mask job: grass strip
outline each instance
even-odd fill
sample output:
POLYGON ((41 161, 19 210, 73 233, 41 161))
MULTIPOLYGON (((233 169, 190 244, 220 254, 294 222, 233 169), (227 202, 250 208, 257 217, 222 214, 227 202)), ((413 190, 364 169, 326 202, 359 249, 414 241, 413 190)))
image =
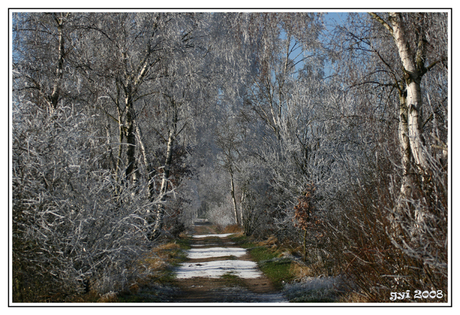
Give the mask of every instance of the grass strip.
POLYGON ((250 239, 242 235, 232 237, 232 240, 240 246, 247 249, 254 261, 256 261, 261 270, 270 280, 276 289, 281 290, 284 284, 295 278, 291 271, 292 270, 291 266, 292 262, 290 259, 280 257, 281 252, 276 249, 269 248, 266 246, 260 245, 251 241, 250 239))

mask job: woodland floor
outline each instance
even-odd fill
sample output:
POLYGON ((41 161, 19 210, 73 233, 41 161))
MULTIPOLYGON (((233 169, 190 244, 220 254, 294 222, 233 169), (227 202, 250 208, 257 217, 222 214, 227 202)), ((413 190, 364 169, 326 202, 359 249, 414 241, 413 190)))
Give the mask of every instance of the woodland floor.
POLYGON ((176 271, 177 275, 172 284, 179 289, 172 299, 172 303, 220 303, 224 302, 259 303, 287 303, 288 301, 282 294, 275 289, 269 280, 258 268, 244 248, 240 248, 226 235, 218 235, 212 225, 203 222, 195 224, 194 233, 190 241, 192 249, 188 253, 188 260, 182 264, 176 271))

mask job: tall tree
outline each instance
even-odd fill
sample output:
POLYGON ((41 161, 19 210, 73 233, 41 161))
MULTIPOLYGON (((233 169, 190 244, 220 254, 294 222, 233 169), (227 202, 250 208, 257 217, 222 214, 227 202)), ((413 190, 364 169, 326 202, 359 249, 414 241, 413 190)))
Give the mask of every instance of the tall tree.
POLYGON ((376 13, 370 13, 373 19, 380 23, 392 37, 398 53, 403 73, 402 78, 395 83, 399 90, 400 110, 400 144, 403 157, 404 179, 401 189, 403 196, 409 196, 415 180, 410 175, 410 164, 413 160, 421 175, 426 175, 430 168, 429 163, 431 150, 423 134, 424 123, 422 113, 424 107, 422 93, 422 77, 436 66, 445 65, 447 60, 447 52, 436 37, 433 32, 447 32, 447 23, 446 16, 442 14, 411 13, 389 12, 386 18, 376 13), (433 48, 438 45, 442 47, 433 48))
POLYGON ((15 83, 14 89, 27 100, 37 103, 37 105, 46 107, 51 111, 56 109, 64 98, 75 97, 76 93, 69 88, 73 85, 69 81, 73 74, 70 70, 69 65, 74 53, 73 49, 74 35, 78 22, 78 17, 70 13, 60 12, 62 13, 15 13, 13 19, 14 30, 13 61, 13 71, 15 83))
POLYGON ((137 145, 136 138, 136 122, 139 112, 139 102, 144 98, 157 91, 147 89, 148 85, 159 78, 160 62, 164 55, 165 35, 170 18, 167 14, 159 13, 150 14, 138 13, 126 13, 102 14, 96 13, 88 17, 87 27, 91 35, 88 39, 88 51, 89 56, 84 69, 94 82, 95 76, 104 78, 99 84, 99 99, 106 97, 115 105, 115 111, 104 108, 103 103, 99 103, 104 112, 117 123, 119 142, 115 173, 121 173, 121 166, 124 149, 126 146, 126 166, 124 170, 124 177, 135 184, 139 180, 138 165, 136 154, 137 145))
POLYGON ((209 52, 209 47, 205 40, 207 36, 207 15, 197 13, 195 14, 175 14, 168 28, 168 46, 164 48, 167 53, 162 62, 161 76, 157 84, 158 93, 156 99, 159 105, 160 113, 159 117, 162 131, 161 136, 166 145, 161 175, 161 182, 159 190, 159 203, 156 211, 152 229, 149 237, 154 240, 160 235, 164 223, 165 209, 168 187, 171 189, 171 169, 173 165, 173 151, 178 147, 179 137, 183 140, 181 145, 185 145, 187 136, 182 136, 184 130, 192 131, 197 126, 195 121, 198 114, 202 113, 212 100, 210 91, 212 76, 205 71, 207 67, 206 63, 209 52))

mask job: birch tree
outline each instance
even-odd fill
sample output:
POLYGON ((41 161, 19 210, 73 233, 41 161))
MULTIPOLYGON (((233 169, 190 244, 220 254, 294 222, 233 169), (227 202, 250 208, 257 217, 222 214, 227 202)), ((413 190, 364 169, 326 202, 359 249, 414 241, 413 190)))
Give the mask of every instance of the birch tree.
POLYGON ((136 150, 138 146, 136 139, 143 140, 136 133, 139 104, 142 99, 155 92, 147 89, 147 84, 156 80, 159 75, 159 63, 163 56, 165 37, 165 31, 169 19, 166 13, 142 14, 117 13, 108 15, 95 13, 89 16, 86 27, 93 43, 88 42, 87 51, 82 58, 86 57, 84 70, 93 82, 96 75, 104 79, 95 86, 99 85, 99 98, 98 105, 118 126, 118 149, 115 174, 121 174, 121 164, 125 151, 126 159, 123 177, 130 181, 135 186, 139 178, 139 169, 136 150), (108 99, 115 107, 113 111, 106 107, 108 99))
POLYGON ((171 42, 167 49, 168 54, 162 63, 162 73, 158 86, 160 92, 156 100, 160 105, 162 123, 160 124, 162 131, 161 136, 166 144, 164 164, 162 166, 159 204, 156 210, 155 219, 150 235, 151 240, 155 239, 160 235, 164 222, 165 210, 165 204, 167 200, 167 190, 171 188, 171 170, 173 163, 173 151, 182 137, 182 147, 186 142, 187 136, 182 135, 185 130, 190 131, 196 126, 194 120, 198 113, 206 112, 205 108, 209 105, 209 93, 213 94, 210 90, 212 76, 206 72, 206 57, 209 52, 209 46, 205 43, 207 20, 205 16, 198 14, 185 14, 176 16, 169 29, 169 38, 171 42))
MULTIPOLYGON (((42 45, 49 43, 42 37, 43 42, 30 40, 36 34, 33 25, 16 20, 16 75, 14 89, 15 110, 13 122, 14 156, 13 163, 14 203, 13 207, 14 229, 14 269, 15 299, 24 300, 57 299, 49 296, 66 289, 68 294, 64 298, 93 290, 102 293, 112 290, 122 290, 132 275, 122 269, 146 249, 152 217, 151 210, 156 208, 159 194, 148 184, 153 181, 145 179, 145 185, 139 185, 137 172, 139 151, 145 157, 146 150, 139 126, 139 114, 146 106, 144 100, 163 91, 162 98, 170 92, 182 103, 184 95, 167 89, 156 81, 162 74, 172 78, 172 71, 167 72, 166 61, 153 71, 166 52, 176 52, 183 49, 189 38, 180 33, 180 22, 170 29, 161 28, 172 18, 161 15, 83 14, 75 17, 74 33, 66 35, 64 43, 72 43, 66 51, 62 66, 62 55, 57 53, 58 62, 54 62, 45 54, 32 54, 42 45), (112 166, 105 160, 110 154, 113 143, 119 148, 118 158, 112 166), (33 55, 41 64, 52 64, 41 72, 33 67, 33 55), (114 136, 110 125, 105 129, 103 116, 116 125, 114 136), (54 80, 53 72, 65 68, 63 76, 54 80), (80 84, 85 86, 85 99, 76 97, 80 91, 80 84), (176 41, 167 42, 172 48, 166 45, 164 39, 168 35, 176 41), (64 87, 76 89, 70 93, 62 93, 64 87), (27 93, 39 90, 31 99, 27 93), (45 282, 42 290, 37 285, 38 281, 45 282), (126 169, 121 163, 126 157, 126 169), (40 100, 47 95, 46 102, 40 100), (100 132, 107 130, 107 136, 100 132), (26 262, 33 262, 29 268, 26 262)), ((39 25, 46 14, 25 15, 39 25)), ((172 122, 177 124, 178 109, 172 106, 172 122)), ((59 45, 53 46, 58 51, 62 45, 57 35, 59 45)), ((177 83, 179 77, 175 76, 170 82, 177 83)), ((183 92, 191 86, 183 84, 183 92)), ((74 15, 61 15, 66 19, 74 15)), ((172 133, 175 137, 181 130, 172 133)))
POLYGON ((423 130, 424 123, 422 119, 423 102, 422 95, 422 79, 424 75, 435 67, 443 66, 447 60, 447 52, 443 46, 432 32, 436 30, 432 27, 438 22, 434 22, 437 18, 444 28, 439 31, 446 32, 446 21, 441 21, 444 17, 440 14, 413 13, 405 14, 397 12, 390 12, 386 20, 376 13, 370 13, 373 19, 382 25, 392 37, 398 53, 402 67, 403 76, 397 84, 399 92, 400 108, 400 144, 403 155, 404 179, 401 189, 403 196, 409 196, 414 182, 410 176, 409 164, 412 159, 421 174, 425 176, 430 168, 429 162, 431 150, 427 145, 427 139, 424 139, 423 130), (442 46, 434 50, 433 44, 442 46), (435 50, 438 54, 432 54, 435 50))
POLYGON ((70 13, 60 12, 62 13, 16 13, 13 18, 14 24, 14 45, 13 72, 15 83, 15 91, 21 94, 26 100, 31 101, 52 111, 57 108, 62 100, 77 98, 77 93, 72 89, 76 86, 69 80, 75 72, 69 66, 74 55, 73 43, 75 39, 74 35, 79 21, 78 17, 70 13))
MULTIPOLYGON (((448 66, 442 59, 447 48, 445 16, 440 13, 401 13, 393 14, 379 13, 367 15, 357 13, 348 15, 348 20, 337 28, 342 37, 336 41, 340 58, 335 65, 341 76, 342 84, 346 83, 345 94, 349 100, 353 125, 362 124, 350 139, 363 151, 352 154, 341 151, 340 161, 345 166, 343 174, 349 174, 349 179, 341 178, 342 183, 348 183, 348 197, 342 197, 353 206, 342 203, 343 212, 338 209, 333 211, 339 220, 330 217, 325 229, 336 241, 330 244, 331 252, 339 252, 345 248, 351 252, 345 256, 353 280, 370 300, 378 300, 383 297, 382 292, 370 288, 378 284, 394 290, 404 287, 414 287, 429 284, 446 288, 447 218, 446 195, 447 181, 446 164, 440 156, 439 147, 443 147, 444 140, 435 136, 441 129, 445 130, 447 122, 438 116, 445 117, 447 85, 438 85, 439 78, 444 77, 448 66), (411 78, 401 58, 401 52, 388 28, 394 29, 403 26, 405 31, 405 44, 411 60, 415 77, 411 78), (392 252, 392 259, 381 261, 378 254, 369 252, 362 248, 378 248, 377 252, 392 252), (409 95, 414 103, 417 92, 422 97, 416 108, 408 103, 409 95), (412 119, 413 124, 409 126, 409 109, 417 111, 412 119), (368 263, 354 265, 357 256, 368 263), (417 66, 417 51, 422 58, 423 62, 417 66), (367 269, 374 264, 379 265, 378 271, 367 269), (424 265, 416 274, 411 269, 424 265), (420 150, 419 158, 414 156, 413 150, 420 150), (386 274, 393 274, 392 280, 384 279, 386 274), (436 99, 436 106, 432 106, 432 99, 436 99), (412 135, 408 128, 416 128, 412 135), (425 169, 422 165, 421 159, 425 159, 425 169), (391 22, 394 17, 400 20, 391 22)), ((342 252, 336 258, 337 262, 345 258, 342 252)))
POLYGON ((227 124, 223 124, 222 129, 218 130, 218 134, 217 145, 221 148, 222 152, 222 158, 223 168, 227 170, 230 176, 230 192, 233 208, 233 212, 235 221, 237 225, 241 226, 242 224, 238 208, 235 190, 235 174, 238 170, 235 159, 236 160, 239 154, 238 149, 237 135, 231 130, 231 126, 227 124))

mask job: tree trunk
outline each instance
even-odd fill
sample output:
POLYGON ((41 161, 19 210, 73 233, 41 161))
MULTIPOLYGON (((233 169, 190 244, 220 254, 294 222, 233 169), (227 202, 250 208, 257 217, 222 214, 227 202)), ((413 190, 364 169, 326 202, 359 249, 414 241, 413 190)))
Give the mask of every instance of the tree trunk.
POLYGON ((420 111, 422 102, 421 101, 421 95, 420 82, 411 82, 408 86, 408 120, 409 140, 411 145, 411 149, 414 160, 419 169, 423 173, 428 169, 428 165, 426 155, 425 146, 421 135, 422 131, 420 129, 421 124, 420 121, 420 111))
POLYGON ((124 129, 123 124, 122 115, 119 104, 117 104, 118 122, 119 141, 118 146, 118 151, 117 155, 115 172, 116 180, 117 183, 120 184, 120 172, 121 164, 123 149, 124 129))
POLYGON ((307 252, 307 248, 306 250, 307 244, 307 228, 304 229, 303 238, 303 258, 304 262, 306 262, 307 252))
POLYGON ((63 75, 64 61, 65 54, 64 43, 63 29, 64 25, 64 18, 58 18, 55 13, 54 18, 57 24, 58 36, 58 57, 56 71, 56 76, 53 87, 51 95, 49 96, 49 100, 52 106, 52 109, 56 109, 60 98, 60 87, 63 75))
POLYGON ((156 213, 155 223, 152 231, 149 236, 150 240, 154 240, 160 236, 164 221, 165 206, 164 204, 166 200, 166 195, 170 173, 171 166, 172 162, 172 152, 176 136, 177 136, 178 110, 174 101, 172 101, 171 105, 173 109, 172 122, 172 127, 169 132, 168 139, 166 156, 162 181, 160 189, 160 198, 156 213))
POLYGON ((426 71, 423 62, 424 47, 423 36, 419 43, 415 56, 410 50, 407 37, 404 26, 401 21, 400 14, 392 12, 390 15, 390 21, 392 28, 392 33, 403 67, 405 74, 405 78, 407 94, 407 116, 408 134, 412 156, 416 165, 417 165, 422 173, 427 170, 428 166, 425 150, 421 134, 420 112, 422 104, 421 91, 420 83, 422 77, 426 71))
POLYGON ((127 129, 126 127, 127 150, 127 166, 125 175, 128 180, 135 184, 137 183, 138 178, 136 160, 135 154, 136 144, 136 139, 134 130, 135 128, 135 121, 134 123, 135 115, 131 96, 128 96, 126 102, 126 121, 127 129))
POLYGON ((136 130, 137 140, 139 144, 139 148, 143 158, 143 162, 145 170, 145 179, 148 184, 148 191, 149 201, 153 201, 154 197, 154 193, 153 176, 155 170, 150 168, 150 164, 148 160, 146 151, 145 146, 142 140, 142 133, 140 128, 138 124, 136 122, 135 126, 136 130))
POLYGON ((160 189, 160 198, 159 203, 157 207, 155 222, 153 229, 150 235, 150 239, 154 240, 160 236, 163 225, 164 218, 165 208, 164 202, 166 201, 166 195, 171 164, 172 158, 172 149, 174 144, 174 140, 175 133, 174 131, 170 131, 168 139, 166 158, 163 176, 160 189))
POLYGON ((241 221, 239 218, 237 208, 237 204, 235 194, 235 189, 234 185, 233 172, 231 168, 230 169, 231 187, 231 195, 233 204, 233 208, 234 212, 235 220, 238 226, 241 226, 241 221))
POLYGON ((399 94, 400 104, 399 131, 399 139, 402 158, 403 173, 401 186, 401 190, 402 198, 406 198, 410 196, 412 189, 413 181, 411 173, 411 152, 409 136, 407 105, 406 100, 405 92, 401 89, 399 94))

